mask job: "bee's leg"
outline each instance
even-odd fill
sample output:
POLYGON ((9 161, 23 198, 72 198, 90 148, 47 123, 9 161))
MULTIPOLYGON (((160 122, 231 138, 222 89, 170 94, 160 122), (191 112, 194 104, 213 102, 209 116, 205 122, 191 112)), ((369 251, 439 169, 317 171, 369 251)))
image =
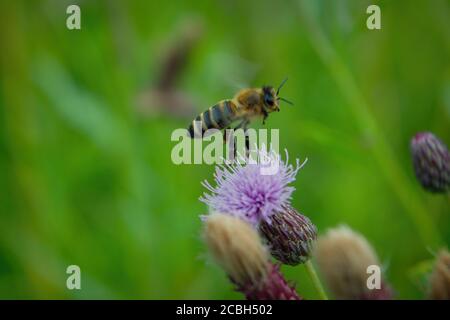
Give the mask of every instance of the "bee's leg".
POLYGON ((241 128, 243 129, 245 137, 245 157, 248 158, 250 153, 249 136, 247 131, 250 120, 248 119, 244 119, 235 129, 235 130, 241 128))
POLYGON ((234 140, 235 142, 235 138, 233 132, 228 130, 232 127, 229 126, 223 129, 223 137, 224 145, 226 146, 227 154, 227 159, 233 161, 236 159, 236 150, 234 140))
POLYGON ((263 115, 263 125, 264 125, 266 120, 268 116, 268 115, 267 111, 263 109, 262 111, 263 115))
POLYGON ((234 131, 239 129, 243 129, 246 141, 245 139, 246 148, 245 146, 245 148, 246 156, 248 153, 248 149, 249 141, 247 133, 247 128, 250 121, 247 119, 243 119, 237 126, 233 128, 233 133, 232 131, 228 137, 227 135, 228 141, 229 139, 228 143, 233 142, 233 156, 236 160, 237 155, 236 144, 235 138, 233 134, 234 131))
POLYGON ((245 148, 246 158, 248 158, 250 154, 250 144, 249 137, 246 133, 245 135, 245 148))
POLYGON ((244 133, 247 129, 248 123, 249 125, 249 120, 247 119, 243 119, 234 129, 234 130, 241 129, 241 127, 244 131, 244 133))
POLYGON ((250 146, 249 135, 247 129, 248 125, 250 121, 246 121, 248 122, 246 123, 244 129, 245 134, 246 154, 247 159, 250 155, 250 146))
POLYGON ((230 129, 230 126, 229 126, 223 129, 223 137, 224 143, 227 143, 227 137, 228 139, 227 134, 227 130, 230 129))
MULTIPOLYGON (((243 119, 237 126, 233 128, 233 132, 234 131, 238 129, 243 128, 245 133, 247 127, 249 123, 249 120, 247 119, 243 119)), ((226 133, 227 131, 225 130, 232 128, 229 126, 225 128, 224 129, 224 141, 226 142, 227 135, 226 133)))

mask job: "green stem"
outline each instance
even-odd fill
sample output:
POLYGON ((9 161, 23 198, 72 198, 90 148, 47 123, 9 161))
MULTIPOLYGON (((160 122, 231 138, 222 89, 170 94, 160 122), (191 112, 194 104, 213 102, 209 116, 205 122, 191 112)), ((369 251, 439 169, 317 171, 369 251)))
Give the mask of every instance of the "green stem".
POLYGON ((319 294, 319 295, 322 300, 328 300, 328 298, 323 287, 321 282, 310 259, 304 264, 312 283, 319 294))

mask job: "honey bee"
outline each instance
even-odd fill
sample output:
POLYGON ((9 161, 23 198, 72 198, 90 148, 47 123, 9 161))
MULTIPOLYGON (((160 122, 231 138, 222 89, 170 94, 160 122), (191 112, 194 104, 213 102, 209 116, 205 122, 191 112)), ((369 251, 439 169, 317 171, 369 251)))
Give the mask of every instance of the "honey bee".
POLYGON ((240 91, 231 99, 221 101, 211 107, 207 110, 196 117, 189 126, 188 130, 190 138, 201 138, 207 129, 218 129, 220 130, 230 128, 231 125, 237 121, 241 121, 234 129, 242 128, 246 130, 251 120, 255 118, 262 118, 264 124, 270 112, 280 111, 279 104, 279 100, 284 101, 292 105, 292 102, 279 96, 279 92, 287 80, 287 78, 282 81, 276 91, 272 86, 264 86, 260 88, 248 88, 240 91))

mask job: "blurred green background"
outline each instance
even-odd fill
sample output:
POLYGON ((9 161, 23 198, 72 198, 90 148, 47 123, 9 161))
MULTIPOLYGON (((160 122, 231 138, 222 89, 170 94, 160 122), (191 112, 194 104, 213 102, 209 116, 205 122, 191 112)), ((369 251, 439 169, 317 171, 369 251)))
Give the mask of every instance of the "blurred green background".
MULTIPOLYGON (((0 298, 78 298, 197 299, 240 298, 223 273, 210 259, 202 242, 200 214, 206 213, 206 206, 197 200, 203 191, 200 181, 212 178, 212 165, 174 165, 171 161, 171 133, 175 128, 186 127, 195 115, 221 99, 232 97, 238 88, 268 84, 278 85, 285 76, 290 77, 281 93, 295 102, 294 108, 283 104, 281 112, 268 117, 267 128, 280 128, 280 148, 287 148, 291 157, 310 158, 296 179, 292 204, 315 222, 320 232, 343 222, 364 234, 375 247, 399 298, 421 298, 428 265, 437 249, 450 242, 449 197, 424 193, 414 178, 409 151, 410 137, 419 130, 430 130, 450 144, 450 1, 362 1, 358 0, 284 1, 0 1, 0 298), (381 7, 382 30, 366 29, 366 7, 374 2, 381 7), (82 290, 66 290, 66 268, 73 263, 81 267, 82 290), (66 29, 66 7, 72 3, 81 6, 81 30, 66 29)), ((311 300, 318 297, 303 267, 282 267, 287 278, 296 282, 300 294, 311 300)))

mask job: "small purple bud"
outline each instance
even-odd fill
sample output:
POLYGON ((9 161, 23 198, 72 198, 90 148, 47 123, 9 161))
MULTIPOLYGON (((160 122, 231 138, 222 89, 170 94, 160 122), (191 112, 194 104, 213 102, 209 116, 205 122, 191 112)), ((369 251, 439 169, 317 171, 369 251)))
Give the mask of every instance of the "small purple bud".
POLYGON ((317 237, 317 228, 307 217, 299 213, 290 206, 285 206, 282 210, 273 215, 270 222, 265 221, 261 223, 259 228, 262 235, 267 241, 272 256, 284 264, 293 265, 297 265, 305 262, 309 259, 312 252, 314 243, 317 237))
POLYGON ((434 193, 445 193, 450 187, 450 154, 445 144, 430 132, 423 132, 415 135, 411 141, 411 150, 413 161, 414 170, 417 178, 423 187, 427 190, 434 193))

